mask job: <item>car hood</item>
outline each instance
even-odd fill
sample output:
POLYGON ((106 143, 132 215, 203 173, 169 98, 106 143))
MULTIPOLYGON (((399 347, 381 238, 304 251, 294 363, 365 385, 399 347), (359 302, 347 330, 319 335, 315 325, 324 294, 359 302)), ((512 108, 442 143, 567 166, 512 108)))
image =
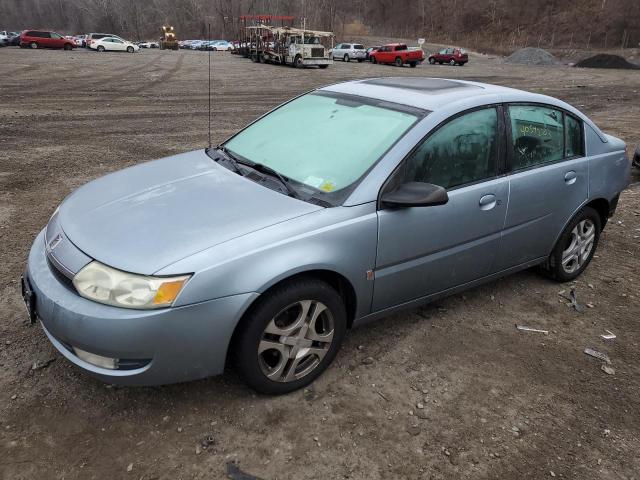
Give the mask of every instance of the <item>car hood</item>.
POLYGON ((70 241, 87 255, 107 265, 126 271, 150 275, 165 266, 210 247, 323 208, 284 195, 248 180, 217 164, 204 151, 200 150, 145 163, 110 174, 84 185, 69 196, 61 205, 59 211, 60 226, 70 241))

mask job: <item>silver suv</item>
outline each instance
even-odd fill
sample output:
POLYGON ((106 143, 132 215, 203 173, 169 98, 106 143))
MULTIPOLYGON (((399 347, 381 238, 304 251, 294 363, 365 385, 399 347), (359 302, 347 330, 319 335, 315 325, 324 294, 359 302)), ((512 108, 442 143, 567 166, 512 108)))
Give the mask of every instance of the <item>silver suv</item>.
POLYGON ((363 44, 346 43, 342 43, 335 46, 332 52, 332 60, 341 59, 346 62, 353 60, 357 60, 359 62, 363 62, 366 58, 366 50, 363 44))

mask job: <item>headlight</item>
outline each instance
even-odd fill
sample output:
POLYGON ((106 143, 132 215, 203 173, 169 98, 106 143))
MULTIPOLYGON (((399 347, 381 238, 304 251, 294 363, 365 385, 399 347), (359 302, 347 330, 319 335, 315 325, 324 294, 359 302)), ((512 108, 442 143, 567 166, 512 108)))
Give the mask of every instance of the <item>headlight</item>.
POLYGON ((171 306, 189 277, 188 275, 175 277, 155 277, 133 274, 117 270, 93 260, 75 275, 73 282, 76 289, 81 296, 97 302, 120 307, 139 309, 151 309, 171 306))

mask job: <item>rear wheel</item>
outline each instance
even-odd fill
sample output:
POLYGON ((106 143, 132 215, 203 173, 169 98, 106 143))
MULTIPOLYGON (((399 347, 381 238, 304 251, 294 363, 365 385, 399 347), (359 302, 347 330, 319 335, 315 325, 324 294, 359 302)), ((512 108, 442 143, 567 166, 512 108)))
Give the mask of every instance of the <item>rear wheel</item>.
POLYGON ((363 61, 364 60, 360 58, 358 59, 357 60, 358 63, 362 63, 363 61))
POLYGON ((411 68, 415 68, 417 65, 417 63, 415 62, 410 62, 410 64, 409 64, 411 68))
POLYGON ((31 42, 30 44, 30 48, 32 49, 36 49, 38 48, 38 44, 35 42, 31 42))
POLYGON ((348 54, 345 54, 343 58, 343 61, 346 62, 350 62, 350 58, 348 54))
POLYGON ((403 61, 401 57, 396 57, 394 63, 394 65, 398 67, 402 67, 403 65, 403 61))
POLYGON ((451 59, 449 63, 451 66, 455 66, 456 64, 455 60, 453 59, 451 59))
POLYGON ((97 47, 97 51, 99 52, 103 52, 105 51, 105 47, 101 45, 97 47))
POLYGON ((331 286, 319 280, 311 279, 301 279, 286 283, 265 294, 247 314, 240 325, 236 342, 234 346, 237 356, 239 373, 249 386, 260 392, 268 394, 283 394, 307 385, 317 378, 332 361, 340 347, 346 331, 346 311, 341 297, 331 286))
POLYGON ((561 282, 572 281, 581 274, 590 262, 597 247, 601 230, 601 220, 597 211, 590 207, 584 207, 575 216, 565 229, 558 240, 549 258, 548 270, 552 277, 561 282))
POLYGON ((127 52, 130 53, 134 53, 134 48, 132 46, 128 46, 130 47, 127 47, 127 52))

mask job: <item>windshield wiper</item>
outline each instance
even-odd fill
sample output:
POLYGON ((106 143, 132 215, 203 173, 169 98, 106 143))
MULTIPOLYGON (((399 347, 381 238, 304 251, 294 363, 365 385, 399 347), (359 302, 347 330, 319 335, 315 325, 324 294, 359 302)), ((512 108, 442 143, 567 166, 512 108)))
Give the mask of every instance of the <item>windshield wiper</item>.
POLYGON ((295 198, 299 198, 299 194, 290 184, 290 180, 275 170, 268 166, 260 163, 253 163, 248 166, 260 172, 276 177, 283 184, 287 191, 289 195, 295 198))
POLYGON ((221 146, 214 147, 225 154, 225 159, 230 163, 234 170, 236 174, 242 175, 242 172, 239 166, 239 162, 237 158, 224 146, 220 145, 221 146))
POLYGON ((261 173, 276 177, 285 188, 289 196, 296 198, 300 198, 299 194, 290 184, 290 180, 275 170, 268 166, 263 164, 254 162, 236 157, 228 148, 223 145, 220 145, 215 148, 225 154, 225 158, 233 167, 236 173, 243 175, 239 165, 243 165, 253 169, 261 173))

